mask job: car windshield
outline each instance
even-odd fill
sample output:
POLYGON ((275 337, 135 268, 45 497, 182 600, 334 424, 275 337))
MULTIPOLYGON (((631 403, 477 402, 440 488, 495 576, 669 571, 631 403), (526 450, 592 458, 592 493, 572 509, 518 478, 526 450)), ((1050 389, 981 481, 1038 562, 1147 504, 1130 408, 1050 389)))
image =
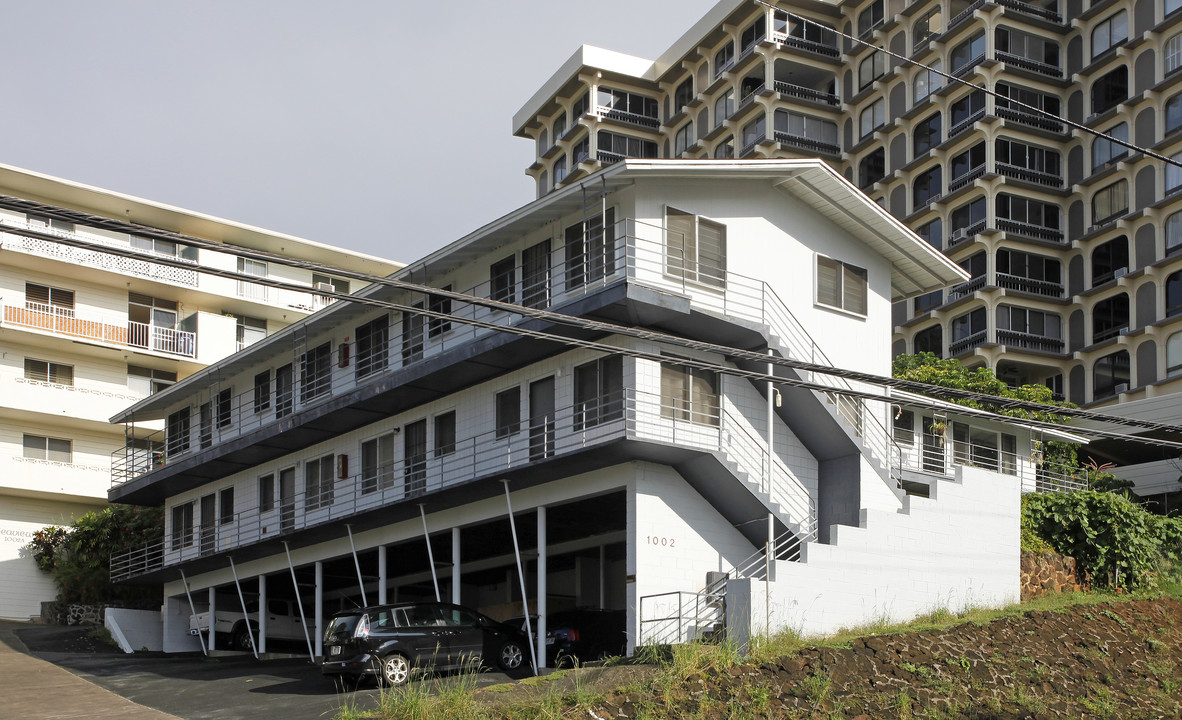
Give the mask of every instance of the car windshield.
POLYGON ((355 615, 350 615, 334 617, 326 633, 329 636, 339 633, 352 633, 354 630, 361 616, 355 615))

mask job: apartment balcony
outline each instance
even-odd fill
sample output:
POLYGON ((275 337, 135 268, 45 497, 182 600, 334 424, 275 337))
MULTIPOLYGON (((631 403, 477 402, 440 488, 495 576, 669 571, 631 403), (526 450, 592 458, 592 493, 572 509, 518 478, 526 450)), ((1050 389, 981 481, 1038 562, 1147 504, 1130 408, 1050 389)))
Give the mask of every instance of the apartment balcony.
POLYGON ((996 162, 995 167, 996 172, 1001 175, 1018 180, 1051 188, 1060 189, 1063 185, 1062 176, 1004 163, 996 162))
POLYGON ((1064 286, 1060 283, 1034 279, 1002 273, 996 273, 995 280, 997 286, 1002 289, 1011 290, 1054 298, 1063 298, 1064 286))
POLYGON ((1092 344, 1097 344, 1116 337, 1127 334, 1129 330, 1127 319, 1123 324, 1115 325, 1108 327, 1093 328, 1092 344))
POLYGON ((998 344, 1012 348, 1050 353, 1063 353, 1065 345, 1063 339, 1042 336, 1016 331, 998 329, 997 334, 998 344))
POLYGON ((950 356, 955 357, 968 352, 988 342, 988 335, 987 331, 982 330, 950 343, 949 348, 949 352, 950 356))
POLYGON ((986 172, 986 166, 983 164, 973 168, 950 180, 949 185, 949 194, 954 193, 967 186, 984 176, 986 172))
POLYGON ((4 406, 12 410, 39 413, 106 424, 109 418, 135 402, 141 400, 143 396, 129 392, 125 386, 112 383, 90 387, 78 384, 63 384, 17 376, 5 379, 0 377, 0 394, 4 399, 4 406))
POLYGON ((951 18, 947 26, 946 32, 950 32, 959 25, 971 18, 975 11, 982 8, 987 4, 987 0, 976 0, 964 9, 951 18))
POLYGON ((774 84, 775 91, 782 95, 820 104, 840 108, 841 102, 837 95, 776 80, 774 84))
POLYGON ((838 46, 791 36, 787 33, 773 32, 773 40, 782 46, 821 55, 828 58, 837 58, 841 55, 838 46))
POLYGON ((1067 131, 1065 125, 1060 121, 1052 119, 1047 116, 1040 115, 1019 109, 1003 107, 995 107, 995 114, 1002 119, 1013 122, 1032 128, 1055 134, 1063 134, 1067 131))
POLYGON ((995 59, 1010 66, 1060 80, 1063 76, 1063 71, 1061 67, 1034 60, 1007 52, 995 51, 995 59))
POLYGON ((597 106, 595 110, 596 115, 600 118, 613 121, 629 126, 642 128, 652 131, 658 131, 661 124, 659 118, 615 109, 604 106, 597 106))
POLYGON ((67 338, 92 341, 113 345, 131 347, 190 358, 196 357, 197 344, 195 333, 155 326, 97 314, 79 313, 72 309, 38 303, 26 302, 23 306, 0 303, 3 310, 3 318, 0 324, 36 330, 67 338))
POLYGON ((127 257, 72 246, 44 239, 6 233, 0 236, 0 249, 21 252, 34 256, 56 260, 70 264, 159 281, 194 287, 198 286, 198 271, 152 263, 151 257, 162 257, 172 261, 178 260, 196 265, 196 261, 177 255, 159 254, 134 248, 130 244, 39 226, 7 220, 0 221, 0 231, 7 227, 14 227, 31 230, 40 234, 53 235, 133 252, 142 255, 143 259, 127 257))
POLYGON ((801 136, 794 135, 783 132, 776 132, 774 136, 777 142, 807 151, 826 155, 837 156, 841 156, 841 150, 840 146, 834 143, 828 143, 801 136))
POLYGON ((951 140, 960 134, 970 129, 974 123, 984 118, 986 114, 985 109, 982 108, 963 120, 952 126, 947 135, 945 142, 951 140))
POLYGON ((1064 233, 1060 230, 1039 225, 1002 218, 997 218, 997 230, 1042 241, 1057 243, 1064 243, 1064 233))
POLYGON ((1089 489, 1087 477, 1076 468, 1046 460, 1038 453, 1009 452, 993 445, 950 439, 952 431, 949 427, 941 434, 923 433, 907 430, 899 438, 900 449, 899 475, 906 480, 918 480, 921 476, 953 477, 957 466, 972 466, 1020 478, 1021 492, 1065 492, 1089 489))
POLYGON ((986 285, 986 276, 982 275, 964 283, 955 286, 948 291, 948 302, 952 302, 968 296, 979 290, 983 289, 986 285))
POLYGON ((1063 24, 1063 17, 1059 12, 1052 10, 1019 0, 996 0, 999 5, 1008 9, 1024 14, 1058 24, 1063 24))
POLYGON ((955 230, 949 235, 946 248, 951 249, 973 238, 986 230, 987 226, 986 221, 982 220, 965 227, 955 230))

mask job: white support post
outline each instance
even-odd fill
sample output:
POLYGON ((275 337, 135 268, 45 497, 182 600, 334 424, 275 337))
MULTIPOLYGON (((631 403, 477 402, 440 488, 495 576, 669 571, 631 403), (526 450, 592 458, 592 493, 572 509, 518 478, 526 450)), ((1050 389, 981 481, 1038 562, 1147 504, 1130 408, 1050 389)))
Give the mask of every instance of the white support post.
POLYGON ((538 506, 537 511, 537 603, 538 622, 536 630, 536 651, 537 665, 538 669, 546 667, 546 648, 545 644, 547 628, 547 559, 546 506, 538 506))
MULTIPOLYGON (((240 599, 240 603, 243 614, 244 621, 250 640, 251 649, 256 660, 258 659, 258 650, 253 631, 251 627, 249 615, 244 598, 241 586, 232 557, 227 556, 231 567, 236 589, 240 599)), ((232 646, 234 642, 232 638, 231 642, 232 646)))
POLYGON ((436 568, 433 556, 433 552, 427 525, 424 504, 419 504, 420 512, 422 520, 424 535, 428 553, 428 557, 431 571, 435 594, 437 602, 441 602, 441 598, 436 568))
POLYGON ((322 622, 324 606, 323 585, 323 562, 315 561, 315 588, 314 593, 315 621, 314 625, 315 639, 315 646, 314 655, 318 658, 323 656, 323 633, 322 622))
POLYGON ((301 627, 303 628, 311 661, 314 665, 316 662, 316 656, 308 630, 306 617, 292 560, 288 544, 285 540, 284 545, 293 584, 293 588, 300 614, 301 627))
POLYGON ((461 532, 459 527, 452 527, 452 583, 451 600, 453 604, 461 605, 461 532))
POLYGON ((378 546, 378 573, 379 577, 378 598, 378 604, 387 604, 387 549, 385 545, 378 546))
POLYGON ((522 598, 523 613, 525 620, 525 624, 531 659, 531 666, 536 676, 538 673, 538 667, 534 649, 533 632, 528 605, 528 596, 519 546, 516 531, 509 489, 509 483, 508 479, 502 479, 504 486, 509 518, 522 598))
POLYGON ((258 578, 259 596, 259 633, 258 648, 260 653, 265 654, 267 651, 267 622, 269 611, 267 593, 266 575, 260 574, 258 578))
POLYGON ((358 556, 352 531, 351 525, 346 524, 352 554, 354 561, 357 576, 363 605, 368 607, 368 602, 358 556))
MULTIPOLYGON (((186 595, 191 608, 191 612, 194 616, 197 614, 190 590, 189 583, 182 569, 180 572, 186 595)), ((203 655, 207 655, 208 653, 205 641, 198 628, 197 635, 201 644, 203 655)))
POLYGON ((212 585, 208 590, 209 618, 209 630, 208 647, 211 652, 216 649, 216 642, 215 638, 216 634, 216 589, 212 585))

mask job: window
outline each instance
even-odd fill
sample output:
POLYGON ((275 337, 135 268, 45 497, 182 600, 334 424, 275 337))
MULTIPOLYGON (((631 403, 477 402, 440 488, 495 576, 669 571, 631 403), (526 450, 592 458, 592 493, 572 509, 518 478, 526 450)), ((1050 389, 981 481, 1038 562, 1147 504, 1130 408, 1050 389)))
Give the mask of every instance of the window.
MULTIPOLYGON (((1165 190, 1168 195, 1178 190, 1182 185, 1182 168, 1175 164, 1166 164, 1165 169, 1165 190)), ((1182 162, 1182 152, 1170 156, 1175 163, 1182 162)))
POLYGON ((860 62, 859 67, 859 91, 868 87, 878 78, 884 74, 885 61, 885 55, 880 51, 875 51, 860 62))
POLYGON ((171 551, 177 551, 191 546, 193 542, 194 530, 194 502, 189 502, 172 508, 170 543, 171 551))
POLYGON ((219 494, 219 524, 228 524, 233 522, 235 518, 234 501, 234 488, 230 487, 221 490, 219 494))
POLYGON ((1126 67, 1120 67, 1102 76, 1093 83, 1091 91, 1091 114, 1100 114, 1116 106, 1128 97, 1128 72, 1126 67))
POLYGON ((1126 41, 1128 37, 1128 17, 1126 11, 1122 10, 1100 22, 1093 28, 1091 38, 1092 47, 1091 52, 1095 59, 1115 46, 1126 41))
POLYGON ((169 457, 189 451, 190 446, 190 408, 184 408, 169 415, 166 424, 166 451, 169 457))
POLYGON ((951 323, 951 341, 954 345, 959 342, 970 340, 976 336, 983 335, 986 330, 987 315, 984 308, 980 308, 954 318, 951 323))
POLYGON ((273 510, 275 505, 275 489, 274 474, 267 474, 259 477, 257 482, 258 488, 258 504, 260 512, 267 512, 273 510))
POLYGON ((546 240, 522 251, 522 305, 533 308, 545 308, 549 305, 550 297, 551 247, 550 240, 546 240))
POLYGON ((885 176, 885 152, 883 148, 878 148, 867 155, 859 162, 859 186, 864 192, 885 176))
POLYGON ((566 179, 567 173, 567 160, 565 155, 560 155, 555 161, 553 167, 553 175, 555 187, 560 184, 566 179))
POLYGON ((914 303, 912 317, 918 317, 926 313, 939 306, 943 303, 943 291, 938 290, 914 298, 914 303))
POLYGON ((717 145, 714 152, 715 159, 729 159, 734 157, 734 142, 733 137, 728 137, 717 145))
POLYGON ((1126 213, 1128 209, 1128 182, 1123 179, 1096 192, 1092 199, 1092 219, 1093 225, 1099 225, 1126 213))
POLYGON ((985 143, 981 142, 953 157, 950 164, 951 183, 955 183, 978 170, 983 169, 985 164, 986 148, 985 143))
POLYGON ((521 410, 521 398, 520 387, 513 387, 499 393, 495 397, 495 413, 496 435, 498 439, 514 435, 520 430, 521 410))
POLYGON ((233 314, 236 319, 236 337, 237 349, 241 350, 267 337, 267 323, 266 319, 233 314))
POLYGON ((915 177, 912 184, 913 192, 913 210, 918 210, 940 196, 942 192, 942 167, 938 165, 915 177))
POLYGON ((817 255, 817 303, 865 316, 868 310, 868 283, 866 270, 825 256, 817 255))
POLYGON ((734 41, 729 41, 716 52, 714 60, 714 72, 716 78, 733 65, 734 55, 734 41))
POLYGON ((733 90, 728 89, 724 94, 717 98, 714 108, 714 127, 719 127, 734 111, 734 95, 733 90))
POLYGON ((1062 338, 1061 329, 1061 319, 1059 315, 1026 308, 1006 305, 999 305, 997 312, 998 329, 1058 340, 1062 338))
POLYGON ((291 414, 293 405, 293 364, 287 364, 275 370, 275 413, 277 419, 291 414))
POLYGON ((994 90, 1002 97, 996 99, 995 104, 997 108, 1009 111, 1009 115, 1024 118, 1029 122, 1048 123, 1050 127, 1056 130, 1061 130, 1063 126, 1060 122, 1047 118, 1040 113, 1034 112, 1026 108, 1011 105, 1011 100, 1039 109, 1050 115, 1059 115, 1061 103, 1059 98, 1053 95, 999 82, 994 90))
POLYGON ((1175 12, 1182 7, 1182 0, 1165 0, 1164 5, 1164 14, 1167 16, 1175 12))
POLYGON ((938 357, 943 357, 943 350, 942 325, 935 325, 915 333, 913 342, 915 353, 929 352, 938 357))
POLYGON ((985 109, 985 94, 980 91, 975 91, 953 103, 951 107, 951 129, 947 137, 952 137, 966 128, 968 124, 983 116, 985 109))
POLYGON ((941 32, 942 26, 941 8, 937 7, 922 15, 916 22, 913 28, 913 50, 917 51, 921 46, 929 41, 933 37, 941 32))
POLYGON ((719 407, 719 377, 717 373, 706 370, 664 361, 661 365, 661 387, 662 417, 718 427, 720 420, 719 407))
POLYGON ((566 283, 568 292, 577 289, 615 274, 617 258, 615 208, 607 208, 607 226, 605 230, 603 215, 597 215, 584 222, 579 222, 565 229, 564 242, 566 265, 566 283))
POLYGON ((956 263, 969 274, 971 279, 982 277, 986 274, 986 266, 987 256, 985 252, 979 252, 956 263))
POLYGON ((690 103, 694 98, 694 91, 693 76, 687 78, 681 83, 677 87, 674 94, 674 107, 679 109, 690 103))
POLYGON ((355 371, 358 378, 366 377, 374 373, 383 371, 388 367, 389 345, 389 318, 385 314, 356 328, 356 364, 355 371))
POLYGON ((128 375, 128 389, 132 394, 145 397, 160 391, 177 382, 177 372, 160 370, 132 365, 128 365, 127 371, 128 375))
MULTIPOLYGON (((1008 249, 998 249, 996 257, 997 273, 1004 275, 1061 286, 1061 265, 1057 259, 1008 249)), ((1037 292, 1038 285, 1021 284, 1016 289, 1037 292)), ((1051 292, 1049 287, 1043 292, 1058 297, 1061 293, 1061 287, 1051 292)), ((1006 282, 1004 278, 999 277, 998 283, 1006 282)))
POLYGON ((131 235, 130 240, 131 247, 142 252, 155 255, 167 257, 172 257, 183 256, 185 253, 185 248, 172 241, 131 235))
POLYGON ((1165 307, 1165 313, 1166 317, 1172 317, 1182 313, 1182 270, 1169 275, 1165 284, 1165 294, 1166 298, 1165 307))
POLYGON ((386 489, 392 486, 393 480, 395 433, 388 433, 363 442, 361 448, 361 492, 364 494, 386 489))
MULTIPOLYGON (((312 286, 316 289, 339 294, 349 294, 350 290, 350 284, 348 280, 340 279, 321 274, 312 273, 312 286)), ((317 295, 313 298, 319 308, 335 302, 335 298, 327 297, 317 295)))
POLYGON ((454 453, 456 449, 456 414, 454 410, 434 416, 434 457, 440 457, 454 453))
POLYGON ((25 305, 27 309, 67 317, 74 317, 75 295, 74 291, 30 283, 25 284, 25 305))
POLYGON ((407 496, 421 493, 425 490, 427 465, 427 443, 426 420, 422 419, 408 424, 403 428, 404 454, 403 472, 404 476, 404 491, 407 496))
POLYGON ((916 228, 915 233, 928 244, 937 250, 941 250, 943 246, 943 242, 942 219, 936 218, 916 228))
POLYGON ((1061 212, 1058 206, 1023 197, 1004 194, 999 194, 996 199, 996 210, 998 218, 1031 226, 1030 228, 1013 228, 1017 231, 1036 229, 1058 232, 1060 228, 1061 212))
POLYGON ((762 41, 766 36, 766 17, 761 15, 757 20, 745 29, 743 31, 740 39, 742 52, 745 53, 758 42, 762 41))
POLYGON ((232 420, 232 389, 228 388, 220 391, 217 396, 217 425, 219 429, 230 425, 232 420))
POLYGON ((893 419, 893 437, 894 441, 901 444, 910 445, 914 443, 914 413, 910 410, 899 409, 893 419))
POLYGON ((987 208, 986 199, 982 197, 954 209, 950 216, 950 229, 952 233, 950 244, 981 231, 977 227, 983 228, 986 220, 986 212, 987 208), (963 231, 959 238, 957 232, 963 231))
POLYGON ((46 361, 24 358, 24 378, 28 380, 66 386, 74 386, 74 369, 72 365, 67 365, 50 361, 46 361))
POLYGON ((1116 336, 1123 330, 1128 328, 1130 319, 1129 312, 1129 295, 1122 293, 1096 303, 1092 308, 1093 330, 1092 343, 1098 343, 1116 336))
POLYGON ((301 370, 300 382, 301 386, 300 402, 307 402, 331 391, 331 343, 325 342, 319 346, 304 353, 300 358, 301 370))
MULTIPOLYGON (((428 307, 432 312, 450 315, 452 311, 452 298, 440 295, 428 295, 428 307)), ((432 317, 428 321, 428 337, 437 337, 451 330, 451 319, 432 317)), ((452 285, 448 284, 439 289, 448 292, 452 291, 452 285)))
POLYGON ((861 38, 884 23, 884 6, 885 4, 883 0, 874 0, 868 7, 860 12, 858 18, 858 34, 861 38))
POLYGON ((1166 376, 1171 378, 1182 375, 1182 332, 1178 332, 1169 336, 1166 343, 1166 376))
POLYGON ((655 142, 606 131, 599 131, 597 138, 597 146, 601 161, 610 162, 626 158, 658 158, 658 148, 655 142))
POLYGON ((1164 74, 1170 74, 1182 66, 1182 33, 1178 33, 1170 37, 1166 42, 1163 49, 1164 63, 1164 74))
POLYGON ((26 214, 27 223, 32 227, 37 228, 49 228, 63 232, 70 233, 75 232, 75 224, 67 221, 36 214, 26 214))
MULTIPOLYGON (((404 311, 402 319, 402 329, 401 352, 403 366, 422 359, 425 347, 425 319, 423 315, 404 311)), ((418 309, 422 309, 423 301, 411 306, 418 309)))
POLYGON ((1116 394, 1120 385, 1127 387, 1130 382, 1130 354, 1123 350, 1098 359, 1093 367, 1093 399, 1099 399, 1111 396, 1116 394))
POLYGON ((270 397, 271 389, 271 378, 270 369, 261 373, 256 374, 254 378, 253 393, 253 409, 256 414, 261 413, 269 409, 271 405, 270 397))
POLYGON ((957 75, 965 71, 983 60, 985 51, 985 37, 983 32, 977 34, 953 48, 950 58, 951 74, 957 75))
POLYGON ((333 475, 334 455, 330 454, 314 459, 305 461, 305 504, 306 510, 313 510, 332 505, 334 501, 334 484, 333 475))
POLYGON ((929 63, 931 69, 922 69, 916 74, 913 85, 913 103, 917 104, 925 99, 943 87, 945 81, 944 76, 935 71, 942 71, 942 63, 938 58, 929 63))
POLYGON ((913 136, 913 157, 917 158, 937 145, 941 142, 941 114, 937 112, 916 124, 913 136))
POLYGON ((201 449, 206 449, 212 446, 213 434, 213 409, 211 403, 207 402, 199 406, 199 444, 201 449))
POLYGON ((998 163, 1033 172, 1059 177, 1061 173, 1061 160, 1059 152, 1043 147, 1002 138, 995 141, 995 158, 998 163))
POLYGON ((777 10, 774 14, 775 31, 785 33, 788 37, 798 39, 816 45, 821 45, 835 50, 837 46, 836 32, 832 26, 810 19, 807 23, 794 19, 790 19, 786 13, 777 10))
MULTIPOLYGON (((1040 66, 1047 66, 1058 69, 1060 61, 1060 47, 1056 41, 1008 28, 997 28, 995 35, 995 45, 998 52, 1036 63, 1033 67, 1027 66, 1027 69, 1046 72, 1047 68, 1040 68, 1040 66)), ((1003 57, 998 59, 1008 60, 1003 57)), ((1049 74, 1058 74, 1054 72, 1049 74)))
POLYGON ((1098 245, 1093 252, 1091 260, 1092 274, 1092 287, 1111 281, 1121 271, 1127 272, 1129 265, 1129 251, 1127 237, 1122 236, 1098 245))
POLYGON ((565 133, 567 125, 567 116, 565 112, 561 112, 554 121, 552 133, 555 140, 556 141, 565 133))
POLYGON ((1165 245, 1167 253, 1182 246, 1182 212, 1175 212, 1167 217, 1164 224, 1165 245))
POLYGON ((774 115, 774 129, 777 135, 786 135, 797 138, 802 138, 827 144, 836 148, 838 144, 838 131, 837 124, 831 121, 787 110, 777 109, 774 115))
POLYGON ((511 303, 516 303, 516 271, 515 256, 510 256, 490 265, 490 295, 491 299, 502 302, 511 303))
MULTIPOLYGON (((239 297, 266 302, 268 298, 268 287, 245 280, 237 280, 237 293, 239 297)), ((237 273, 259 277, 266 277, 268 273, 268 266, 265 262, 239 257, 237 261, 237 273)))
POLYGON ((742 135, 743 145, 742 154, 746 154, 759 143, 767 139, 766 128, 766 116, 761 114, 753 120, 745 125, 742 130, 742 135))
POLYGON ((726 229, 724 225, 672 208, 666 208, 666 275, 717 287, 724 287, 726 279, 726 229))
MULTIPOLYGON (((1095 172, 1108 163, 1125 156, 1128 152, 1126 147, 1104 137, 1096 137, 1092 144, 1092 168, 1095 172)), ((1129 137, 1128 126, 1127 122, 1122 122, 1105 131, 1105 134, 1122 141, 1127 142, 1129 137)))
POLYGON ((875 130, 885 124, 885 104, 884 100, 880 98, 873 103, 862 110, 860 116, 860 138, 864 138, 868 136, 875 130))
POLYGON ((55 438, 29 434, 23 434, 23 458, 68 464, 72 464, 72 439, 55 438))
POLYGON ((572 171, 576 169, 576 166, 590 158, 590 141, 589 135, 584 137, 572 146, 571 155, 571 159, 572 171))
POLYGON ((589 98, 590 92, 585 92, 572 104, 571 111, 571 115, 572 123, 576 121, 588 112, 590 102, 589 98))
POLYGON ((573 430, 578 431, 604 423, 616 420, 623 416, 623 356, 609 356, 575 367, 574 372, 574 409, 573 430))
POLYGON ((674 155, 680 155, 695 144, 694 131, 694 126, 691 120, 676 132, 675 137, 674 155))
POLYGON ((178 327, 179 306, 176 301, 135 293, 129 293, 128 304, 128 344, 135 346, 159 351, 188 354, 193 351, 189 338, 174 332, 178 327))
POLYGON ((655 128, 659 124, 658 101, 638 94, 609 88, 601 86, 598 91, 598 105, 611 113, 622 113, 650 121, 655 128))

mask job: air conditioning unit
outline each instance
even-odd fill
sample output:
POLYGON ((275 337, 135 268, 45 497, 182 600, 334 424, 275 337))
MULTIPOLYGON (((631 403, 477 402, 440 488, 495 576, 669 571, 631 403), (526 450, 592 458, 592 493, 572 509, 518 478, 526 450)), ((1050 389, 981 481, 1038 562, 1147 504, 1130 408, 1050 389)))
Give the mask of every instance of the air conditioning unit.
POLYGON ((1126 326, 1119 329, 1118 335, 1120 336, 1124 336, 1128 334, 1130 332, 1130 328, 1126 326))
POLYGON ((1120 383, 1114 386, 1114 394, 1121 394, 1126 392, 1130 389, 1128 383, 1120 383))
POLYGON ((1128 274, 1128 269, 1123 267, 1115 270, 1113 274, 1113 279, 1118 279, 1128 274))
POLYGON ((967 228, 961 228, 954 231, 951 236, 951 242, 954 243, 967 239, 968 235, 967 228))
POLYGON ((334 287, 332 283, 326 282, 317 282, 315 285, 315 289, 318 291, 330 292, 334 292, 334 287))

